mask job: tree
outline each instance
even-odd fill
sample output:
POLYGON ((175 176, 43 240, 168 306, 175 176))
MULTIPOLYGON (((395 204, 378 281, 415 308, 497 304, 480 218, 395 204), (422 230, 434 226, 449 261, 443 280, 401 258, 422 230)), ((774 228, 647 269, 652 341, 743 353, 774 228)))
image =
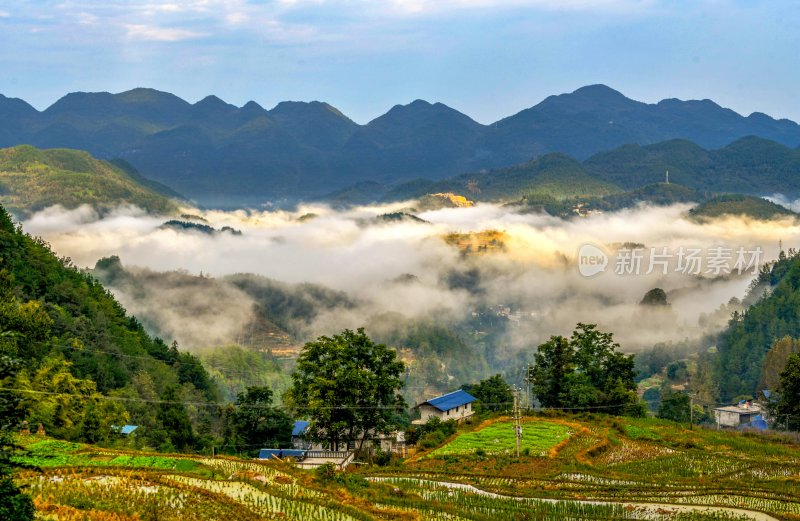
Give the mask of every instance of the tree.
MULTIPOLYGON (((30 497, 14 484, 11 476, 14 466, 11 458, 19 448, 15 442, 13 433, 18 427, 24 415, 24 411, 20 406, 21 400, 17 394, 2 390, 0 394, 0 519, 6 520, 25 521, 34 519, 34 508, 30 497)), ((19 369, 19 362, 7 356, 0 356, 0 382, 8 378, 19 369)))
POLYGON ((688 394, 681 392, 667 392, 662 398, 658 411, 658 417, 678 422, 690 422, 690 398, 688 394))
POLYGON ((780 374, 783 370, 790 355, 796 353, 800 353, 800 340, 791 337, 787 335, 775 341, 765 356, 761 371, 761 375, 759 383, 759 390, 774 390, 778 387, 780 374))
POLYGON ((575 370, 574 357, 574 350, 567 339, 562 336, 552 336, 550 340, 540 345, 535 356, 535 364, 531 371, 532 390, 534 395, 539 401, 543 407, 561 407, 564 393, 567 386, 567 375, 573 374, 575 370))
POLYGON ((461 387, 477 398, 476 409, 479 411, 488 411, 495 412, 510 409, 513 403, 513 395, 508 384, 499 373, 481 381, 477 384, 470 386, 463 386, 461 387))
POLYGON ((291 446, 292 424, 291 418, 280 409, 273 406, 273 392, 269 387, 247 387, 246 393, 239 393, 230 417, 232 441, 234 445, 245 446, 252 451, 262 447, 286 448, 291 446))
POLYGON ((664 290, 660 288, 653 288, 646 293, 640 303, 640 305, 647 306, 669 306, 667 296, 664 290))
POLYGON ((800 354, 793 354, 788 359, 779 379, 779 399, 773 407, 772 414, 781 425, 781 419, 788 430, 800 430, 800 354))
POLYGON ((404 410, 405 402, 398 391, 403 385, 400 375, 404 373, 405 365, 397 359, 396 351, 381 344, 375 344, 360 327, 355 333, 349 329, 331 337, 321 336, 315 341, 306 343, 298 359, 295 370, 292 375, 293 386, 287 393, 286 400, 298 414, 310 419, 308 434, 314 441, 327 441, 333 450, 338 450, 341 445, 359 440, 359 450, 365 441, 380 433, 387 434, 396 426, 396 416, 404 410))
POLYGON ((553 336, 550 340, 539 346, 530 376, 534 395, 544 407, 575 409, 589 409, 596 408, 611 414, 624 414, 640 416, 646 412, 638 398, 635 381, 634 356, 618 352, 619 344, 614 342, 612 334, 598 331, 596 325, 579 323, 569 340, 560 336, 553 336))
POLYGON ((166 388, 157 412, 156 416, 164 430, 165 438, 159 448, 163 451, 182 450, 186 450, 190 448, 194 445, 195 439, 192 426, 188 414, 184 405, 180 400, 177 386, 171 385, 166 388))

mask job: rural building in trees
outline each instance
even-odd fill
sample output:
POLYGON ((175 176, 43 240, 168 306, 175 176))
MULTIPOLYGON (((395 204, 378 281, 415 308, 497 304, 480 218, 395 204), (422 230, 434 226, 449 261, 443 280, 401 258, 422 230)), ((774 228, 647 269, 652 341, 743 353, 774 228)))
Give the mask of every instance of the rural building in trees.
POLYGON ((766 423, 763 416, 763 410, 759 405, 748 402, 741 402, 737 405, 720 407, 714 409, 715 420, 718 428, 749 428, 762 429, 766 428, 766 423))
POLYGON ((433 398, 421 403, 416 406, 420 412, 420 418, 413 423, 422 424, 426 423, 429 419, 434 417, 438 418, 442 421, 453 419, 460 422, 470 417, 474 414, 472 403, 477 399, 462 389, 453 392, 433 398))

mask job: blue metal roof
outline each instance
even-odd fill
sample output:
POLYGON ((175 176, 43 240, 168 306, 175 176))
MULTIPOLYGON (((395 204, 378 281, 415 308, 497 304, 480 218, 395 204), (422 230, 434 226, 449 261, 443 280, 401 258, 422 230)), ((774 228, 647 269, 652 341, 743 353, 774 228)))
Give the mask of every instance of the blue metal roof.
POLYGON ((125 425, 121 427, 116 425, 111 425, 110 428, 115 431, 123 435, 129 435, 139 427, 135 425, 125 425))
POLYGON ((301 459, 305 456, 306 450, 288 449, 260 449, 258 459, 266 459, 281 458, 292 457, 296 458, 301 459))
POLYGON ((434 398, 420 404, 419 406, 428 404, 443 412, 475 401, 478 399, 461 389, 444 395, 442 395, 434 398))
POLYGON ((306 430, 311 423, 308 421, 299 420, 294 422, 294 424, 292 432, 292 436, 297 437, 304 435, 306 430))

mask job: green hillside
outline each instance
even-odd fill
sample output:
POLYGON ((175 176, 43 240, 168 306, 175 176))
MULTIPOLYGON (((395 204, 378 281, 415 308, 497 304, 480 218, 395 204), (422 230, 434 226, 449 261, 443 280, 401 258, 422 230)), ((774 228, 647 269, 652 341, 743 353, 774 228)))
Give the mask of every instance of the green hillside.
POLYGON ((658 206, 666 206, 678 203, 700 203, 711 197, 709 193, 698 191, 679 184, 659 182, 641 187, 630 191, 609 195, 602 198, 604 210, 608 211, 631 207, 641 203, 645 203, 658 206))
POLYGON ((777 262, 763 268, 748 298, 756 301, 742 313, 735 313, 726 330, 721 333, 717 346, 718 352, 716 375, 719 385, 721 402, 728 402, 739 396, 754 396, 760 389, 756 387, 762 379, 762 370, 766 356, 775 342, 787 336, 796 339, 800 337, 800 259, 796 252, 790 250, 789 255, 783 254, 777 262))
POLYGON ((718 150, 706 150, 691 141, 676 139, 644 146, 631 144, 598 153, 582 162, 564 154, 554 153, 539 156, 530 161, 509 167, 464 174, 439 181, 417 179, 399 184, 384 193, 381 201, 397 201, 418 198, 428 193, 451 192, 481 201, 510 200, 532 196, 536 200, 542 197, 552 197, 557 200, 574 198, 605 197, 597 209, 610 210, 633 206, 638 201, 661 205, 676 202, 702 202, 714 193, 768 194, 777 193, 790 195, 800 193, 800 151, 769 140, 751 136, 740 139, 718 150))
POLYGON ((566 218, 573 217, 577 215, 585 215, 589 212, 610 212, 633 207, 642 204, 658 206, 666 206, 678 203, 701 203, 710 198, 711 194, 699 191, 673 183, 656 183, 625 192, 620 192, 598 197, 575 197, 559 199, 547 194, 530 194, 515 202, 508 205, 523 213, 547 213, 551 215, 566 218))
POLYGON ((24 234, 15 225, 6 211, 0 207, 0 354, 19 360, 19 369, 0 382, 0 386, 18 396, 23 417, 34 427, 40 423, 48 433, 63 439, 96 442, 113 438, 112 425, 134 424, 141 427, 141 443, 155 448, 184 450, 202 446, 214 423, 215 409, 203 405, 218 399, 218 390, 197 358, 148 335, 136 318, 130 316, 106 289, 93 278, 53 254, 42 240, 24 234), (194 403, 191 415, 182 401, 194 403))
POLYGON ((618 185, 629 190, 648 184, 664 181, 668 170, 670 181, 698 190, 720 193, 730 192, 752 194, 776 193, 795 194, 800 191, 800 150, 788 147, 776 142, 750 135, 733 142, 722 148, 707 150, 692 142, 684 140, 672 140, 650 145, 626 145, 594 155, 585 161, 584 165, 590 175, 618 185))
POLYGON ((726 194, 707 200, 691 210, 690 215, 696 219, 711 218, 727 215, 735 215, 746 216, 762 220, 768 220, 779 217, 788 216, 797 216, 798 214, 780 205, 759 197, 737 194, 726 194))
POLYGON ((612 183, 595 178, 589 175, 581 163, 566 155, 554 153, 545 155, 528 162, 506 168, 461 175, 431 184, 424 183, 417 180, 396 187, 384 196, 383 201, 394 201, 412 198, 417 198, 429 193, 449 192, 459 194, 476 201, 514 200, 530 194, 549 196, 559 199, 583 196, 600 196, 620 192, 619 188, 612 183))
POLYGON ((0 202, 10 211, 17 214, 26 214, 57 204, 70 209, 87 203, 101 211, 126 203, 140 207, 150 212, 166 214, 176 211, 178 206, 168 197, 176 195, 167 188, 146 180, 124 163, 115 164, 95 159, 87 152, 65 149, 42 150, 25 145, 0 150, 0 202))

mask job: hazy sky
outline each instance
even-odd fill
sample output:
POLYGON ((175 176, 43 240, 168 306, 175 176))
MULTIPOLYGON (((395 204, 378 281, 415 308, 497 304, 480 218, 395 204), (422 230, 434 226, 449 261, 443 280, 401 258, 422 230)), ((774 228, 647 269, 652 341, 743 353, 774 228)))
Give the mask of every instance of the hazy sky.
POLYGON ((269 109, 281 100, 324 100, 363 124, 397 104, 420 98, 446 103, 485 124, 538 103, 547 95, 568 92, 586 84, 605 83, 633 98, 651 103, 670 96, 685 99, 710 98, 745 115, 756 110, 800 121, 800 2, 789 0, 353 0, 174 0, 170 2, 123 0, 0 0, 0 94, 25 99, 41 110, 69 91, 123 91, 140 85, 170 91, 193 103, 211 92, 238 106, 252 99, 269 109))

